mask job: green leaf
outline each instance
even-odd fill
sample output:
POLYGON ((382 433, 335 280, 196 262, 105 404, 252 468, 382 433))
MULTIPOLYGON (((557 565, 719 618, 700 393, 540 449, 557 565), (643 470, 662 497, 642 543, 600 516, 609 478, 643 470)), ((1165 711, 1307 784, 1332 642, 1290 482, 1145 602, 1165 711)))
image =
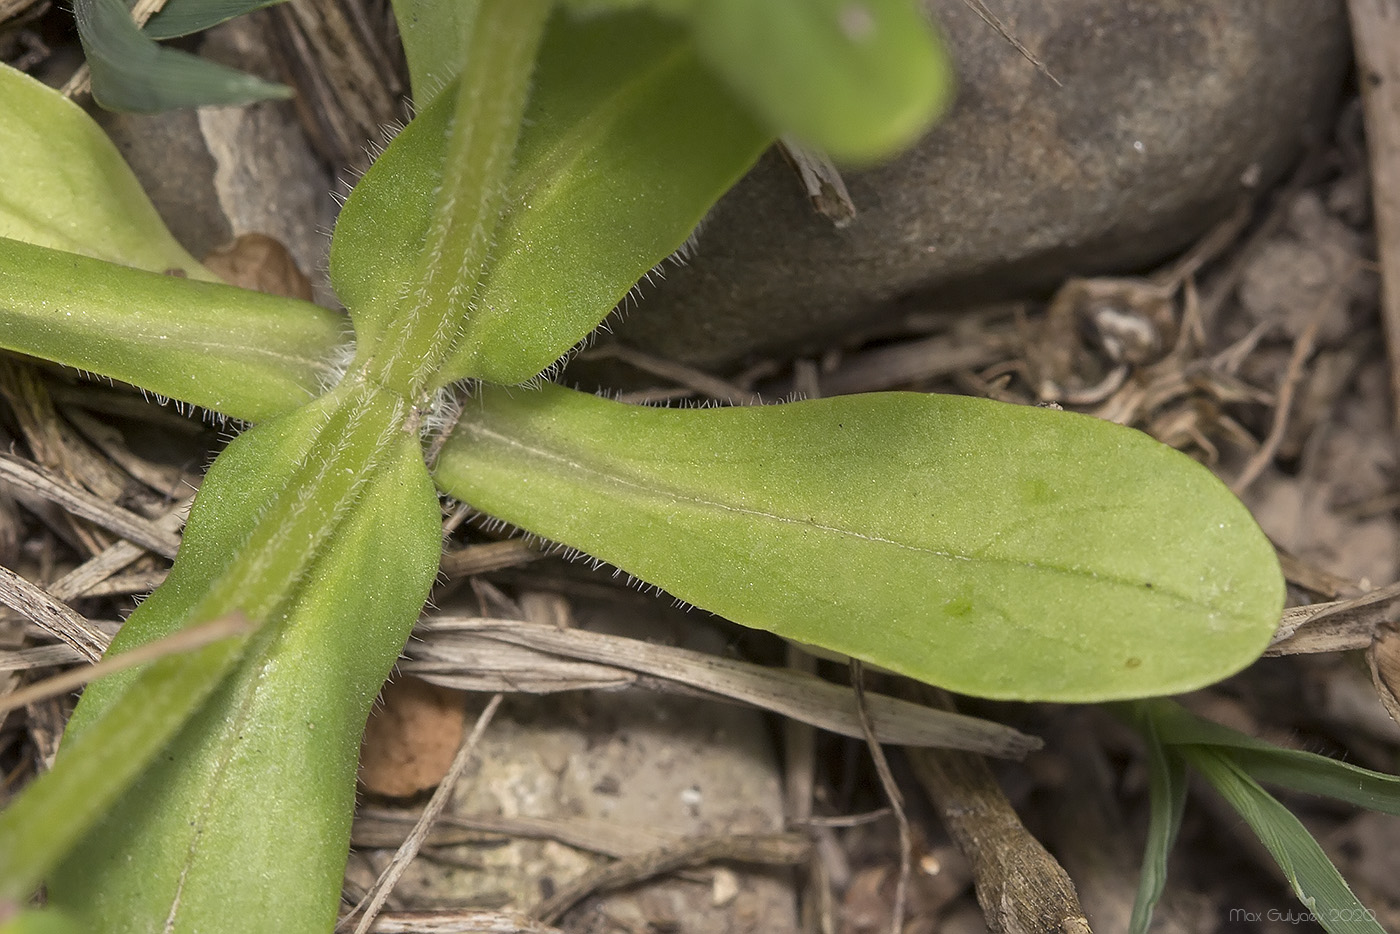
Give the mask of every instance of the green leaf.
POLYGON ((692 26, 705 59, 779 132, 790 132, 840 161, 870 162, 891 156, 914 142, 952 102, 953 77, 947 58, 918 7, 912 0, 787 0, 755 3, 750 0, 701 0, 694 4, 692 26))
POLYGON ((337 378, 332 363, 346 341, 343 317, 312 304, 223 285, 152 273, 0 238, 0 347, 128 382, 147 390, 252 422, 286 412, 311 399, 337 378))
POLYGON ((11 67, 0 65, 0 151, 6 154, 0 161, 0 236, 152 271, 179 270, 187 277, 218 281, 175 241, 109 138, 85 112, 59 93, 11 67))
POLYGON ((773 134, 790 133, 841 161, 867 163, 894 155, 920 137, 951 104, 954 81, 947 54, 914 0, 690 0, 569 0, 568 6, 584 14, 646 6, 686 22, 705 60, 762 119, 773 134))
POLYGON ((354 318, 358 342, 367 346, 377 341, 395 310, 410 292, 430 226, 442 176, 456 92, 454 85, 450 93, 440 94, 395 137, 352 190, 337 218, 329 254, 329 274, 335 293, 354 318))
POLYGON ((552 386, 536 392, 487 389, 468 406, 439 459, 435 477, 443 489, 491 515, 601 558, 683 599, 739 622, 850 655, 959 692, 996 698, 1089 701, 1183 691, 1224 678, 1258 657, 1274 631, 1283 599, 1283 580, 1272 548, 1247 511, 1206 468, 1141 433, 1085 416, 961 397, 897 393, 836 398, 765 407, 674 410, 629 406, 552 386))
POLYGON ((1141 724, 1147 745, 1150 785, 1149 800, 1150 806, 1148 830, 1143 862, 1129 928, 1130 934, 1148 934, 1154 911, 1164 891, 1168 872, 1169 858, 1181 825, 1188 788, 1185 764, 1179 754, 1165 747, 1158 739, 1151 721, 1147 720, 1141 724))
POLYGON ((0 900, 27 898, 40 881, 107 812, 117 798, 131 786, 142 770, 217 687, 241 656, 249 637, 245 635, 212 643, 194 652, 166 657, 130 673, 130 689, 107 707, 82 739, 65 743, 55 768, 33 781, 12 805, 0 813, 0 900))
POLYGON ((1211 746, 1227 756, 1255 780, 1303 792, 1325 796, 1384 813, 1400 815, 1400 777, 1370 770, 1313 753, 1282 748, 1196 716, 1172 701, 1157 700, 1143 706, 1162 742, 1166 744, 1211 746))
POLYGON ((174 38, 192 34, 253 11, 276 5, 284 0, 170 0, 147 21, 141 31, 148 37, 157 40, 174 38))
MULTIPOLYGON (((124 795, 49 881, 49 899, 93 929, 113 932, 226 930, 273 931, 328 931, 334 924, 348 843, 359 742, 370 705, 399 654, 435 575, 440 551, 439 512, 415 432, 404 431, 407 408, 376 389, 349 387, 292 415, 266 423, 241 436, 216 462, 203 485, 172 575, 123 627, 113 652, 158 638, 222 606, 237 606, 268 622, 243 662, 133 788, 124 795)), ((120 681, 93 685, 80 702, 64 742, 78 744, 101 729, 100 712, 123 695, 120 681)))
POLYGON ((393 9, 408 64, 413 100, 420 111, 428 107, 438 94, 456 81, 462 69, 465 57, 464 36, 479 0, 393 0, 393 9))
POLYGON ((331 278, 355 321, 366 379, 415 398, 424 391, 454 347, 490 255, 540 41, 549 9, 548 0, 485 0, 467 25, 465 69, 459 81, 464 93, 442 94, 430 109, 432 118, 401 133, 352 194, 337 224, 331 251, 331 278), (386 233, 411 236, 383 252, 386 233), (400 210, 404 217, 389 221, 400 210))
POLYGON ((1284 872, 1294 891, 1315 921, 1331 934, 1384 934, 1373 913, 1362 905, 1318 844, 1294 815, 1250 778, 1226 753, 1205 746, 1179 746, 1186 760, 1205 777, 1250 826, 1284 872))
POLYGON ((459 350, 444 368, 440 383, 471 377, 516 384, 536 376, 593 330, 644 274, 683 244, 715 200, 741 177, 771 140, 704 68, 683 31, 647 16, 635 15, 580 23, 556 16, 545 39, 509 191, 507 211, 498 230, 496 256, 465 323, 459 350))
POLYGON ((136 26, 123 0, 74 0, 75 18, 90 71, 94 100, 108 110, 146 113, 216 104, 238 104, 262 99, 291 97, 290 89, 156 43, 136 26))

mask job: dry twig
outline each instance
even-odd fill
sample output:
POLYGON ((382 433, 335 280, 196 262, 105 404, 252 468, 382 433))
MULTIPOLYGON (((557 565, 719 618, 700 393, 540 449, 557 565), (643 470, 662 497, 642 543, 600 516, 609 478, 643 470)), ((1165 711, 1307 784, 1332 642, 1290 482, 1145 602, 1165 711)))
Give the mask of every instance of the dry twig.
POLYGON ((850 659, 851 679, 855 695, 857 711, 874 766, 897 822, 900 851, 899 858, 899 870, 891 919, 891 934, 899 934, 903 930, 906 911, 906 904, 912 866, 911 862, 913 842, 909 821, 905 813, 903 797, 891 772, 883 750, 871 726, 865 703, 863 664, 857 659, 850 659))
POLYGON ((68 484, 54 479, 26 461, 8 454, 0 454, 0 481, 53 502, 68 511, 89 520, 129 541, 172 559, 179 548, 179 537, 146 518, 68 484))
POLYGON ((1273 641, 1264 654, 1268 656, 1307 654, 1364 649, 1370 645, 1379 627, 1388 622, 1395 603, 1400 597, 1400 583, 1395 583, 1354 598, 1285 609, 1273 641))
MULTIPOLYGON (((446 775, 433 794, 413 830, 396 852, 367 895, 368 903, 355 929, 355 934, 368 934, 385 902, 405 870, 416 856, 433 825, 450 799, 457 782, 474 756, 477 744, 503 699, 503 695, 497 693, 488 702, 459 749, 446 775)), ((341 927, 354 915, 353 911, 336 926, 341 927)))
POLYGON ((1370 156, 1370 174, 1382 283, 1382 315, 1390 364, 1393 416, 1400 423, 1400 4, 1393 0, 1348 0, 1354 48, 1361 76, 1360 85, 1365 118, 1365 133, 1370 156))
MULTIPOLYGON (((972 863, 978 900, 984 911, 989 931, 1022 934, 1090 934, 1072 882, 1061 866, 1023 826, 983 760, 975 755, 951 750, 910 748, 907 752, 920 782, 936 807, 952 839, 972 863)), ((937 696, 929 690, 924 699, 935 700, 937 696)))
MULTIPOLYGON (((612 667, 616 672, 638 672, 704 691, 707 695, 752 704, 846 736, 864 737, 850 689, 799 672, 750 664, 694 651, 579 630, 564 630, 512 620, 444 617, 420 623, 407 650, 413 658, 402 669, 450 687, 467 687, 473 684, 454 680, 451 669, 474 671, 482 639, 511 644, 539 653, 533 665, 537 670, 561 658, 612 667), (450 634, 468 640, 449 656, 443 649, 450 634)), ((1039 746, 1041 741, 1005 726, 876 694, 865 697, 874 732, 882 742, 910 745, 935 745, 969 749, 1017 759, 1039 746)))
POLYGON ((580 354, 580 359, 615 359, 650 374, 671 380, 698 393, 731 405, 753 405, 762 402, 757 395, 707 373, 677 362, 651 356, 621 344, 611 344, 592 349, 580 354))
POLYGON ((87 666, 74 669, 24 687, 0 698, 0 717, 11 710, 72 691, 94 680, 125 669, 170 655, 193 651, 211 643, 245 633, 250 629, 250 622, 241 614, 236 612, 173 634, 87 666))
POLYGON ((111 640, 88 620, 42 589, 5 568, 0 567, 0 602, 25 616, 41 628, 69 646, 85 659, 94 663, 99 659, 111 640))
POLYGON ((531 912, 532 917, 546 923, 553 923, 578 902, 592 894, 611 891, 682 869, 719 861, 729 861, 767 865, 798 865, 810 858, 811 842, 801 834, 779 833, 775 834, 739 834, 697 838, 669 847, 612 863, 587 873, 542 903, 531 912))

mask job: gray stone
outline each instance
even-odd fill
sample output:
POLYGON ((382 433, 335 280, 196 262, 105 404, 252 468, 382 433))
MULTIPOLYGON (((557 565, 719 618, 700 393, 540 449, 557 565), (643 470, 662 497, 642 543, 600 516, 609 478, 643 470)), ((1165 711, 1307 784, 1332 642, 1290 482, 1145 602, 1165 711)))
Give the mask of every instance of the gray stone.
MULTIPOLYGON (((331 177, 313 154, 290 101, 269 101, 234 107, 209 107, 150 115, 97 113, 99 120, 133 170, 175 238, 198 259, 245 233, 266 234, 286 246, 323 301, 332 299, 326 276, 327 235, 335 216, 331 177)), ((276 80, 278 76, 268 56, 268 39, 259 19, 241 17, 207 33, 203 52, 210 58, 276 80)))
POLYGON ((1130 272, 1153 266, 1202 234, 1253 188, 1277 180, 1326 119, 1349 57, 1344 5, 1338 0, 1008 0, 989 4, 1014 36, 1036 53, 1062 86, 1039 73, 961 0, 931 0, 930 7, 950 40, 961 82, 954 109, 914 150, 884 167, 845 175, 859 214, 844 230, 813 213, 792 171, 772 152, 711 213, 690 266, 673 270, 615 330, 621 340, 653 353, 706 366, 722 365, 752 353, 795 352, 909 309, 1040 294, 1068 276, 1130 272))

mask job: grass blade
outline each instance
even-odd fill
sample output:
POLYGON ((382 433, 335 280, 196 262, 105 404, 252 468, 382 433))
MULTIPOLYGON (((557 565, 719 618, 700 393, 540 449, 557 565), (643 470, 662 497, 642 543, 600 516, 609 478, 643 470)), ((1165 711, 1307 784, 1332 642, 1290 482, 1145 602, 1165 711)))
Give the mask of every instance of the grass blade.
POLYGON ((1180 746, 1182 756, 1216 789, 1250 826, 1284 872, 1294 891, 1315 921, 1331 934, 1385 934, 1370 911, 1361 904, 1319 845, 1292 813, 1257 784, 1227 751, 1200 746, 1180 746))
POLYGON ((1370 770, 1309 752, 1282 748, 1196 716, 1174 702, 1154 699, 1144 704, 1160 742, 1167 745, 1199 745, 1213 747, 1226 754, 1256 780, 1302 792, 1325 796, 1384 813, 1400 815, 1400 777, 1370 770))
POLYGON ((1184 762, 1178 753, 1164 746, 1158 739, 1152 721, 1143 722, 1143 734, 1146 741, 1150 782, 1150 813, 1147 838, 1137 892, 1130 922, 1130 934, 1148 934, 1155 908, 1163 893, 1168 873, 1169 858, 1180 827, 1188 788, 1184 762))
POLYGON ((291 97, 290 89, 200 58, 180 50, 162 47, 140 31, 122 0, 74 0, 74 14, 91 74, 94 100, 109 110, 146 113, 216 104, 239 104, 261 99, 291 97))

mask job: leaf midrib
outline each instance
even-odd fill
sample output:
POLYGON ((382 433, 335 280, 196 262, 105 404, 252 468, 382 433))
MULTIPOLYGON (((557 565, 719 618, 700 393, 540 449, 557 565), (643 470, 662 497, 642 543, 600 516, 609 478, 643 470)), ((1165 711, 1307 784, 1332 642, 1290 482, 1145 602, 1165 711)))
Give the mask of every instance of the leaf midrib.
POLYGON ((688 494, 672 486, 639 480, 571 459, 557 451, 532 446, 519 439, 493 430, 479 423, 462 423, 460 429, 487 442, 512 448, 571 471, 593 476, 603 485, 633 489, 660 498, 669 498, 695 506, 744 515, 776 523, 805 526, 866 542, 885 545, 943 560, 982 563, 995 566, 1025 568, 1100 584, 1108 584, 1126 588, 1213 614, 1244 618, 1243 614, 1208 602, 1155 582, 1149 588, 1145 582, 1107 574, 1099 574, 1038 561, 947 551, 867 533, 810 519, 801 519, 688 494))

